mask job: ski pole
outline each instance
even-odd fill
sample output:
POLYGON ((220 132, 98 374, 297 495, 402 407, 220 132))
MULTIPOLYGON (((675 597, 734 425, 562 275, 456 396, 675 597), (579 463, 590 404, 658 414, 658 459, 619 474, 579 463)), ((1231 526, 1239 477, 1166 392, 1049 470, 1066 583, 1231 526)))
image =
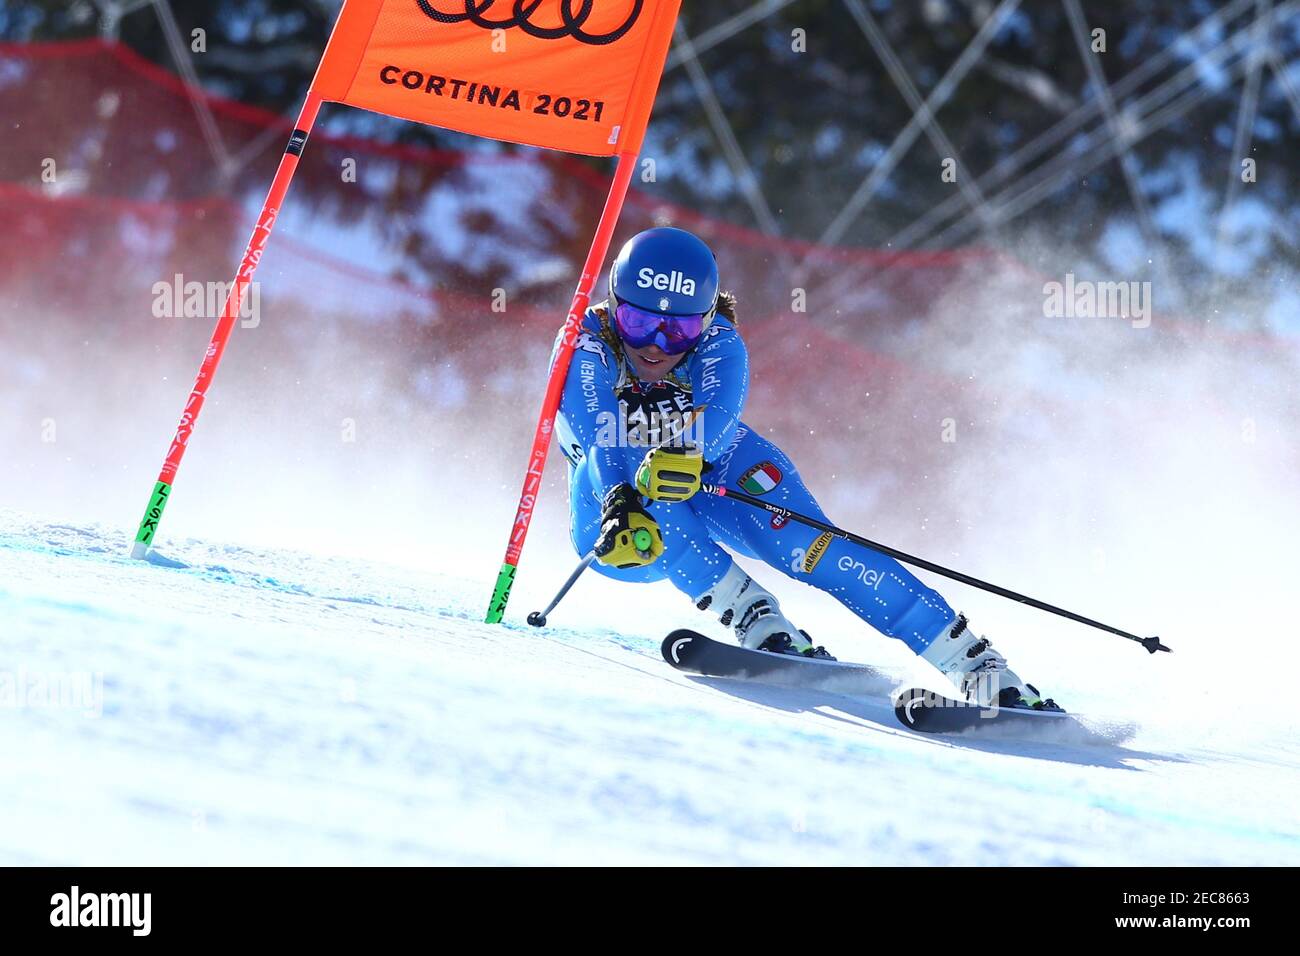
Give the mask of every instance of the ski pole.
POLYGON ((534 611, 528 615, 527 622, 531 625, 537 627, 544 627, 548 616, 561 601, 572 587, 576 581, 595 559, 595 552, 591 551, 586 554, 549 604, 542 612, 534 611))
POLYGON ((1171 650, 1155 636, 1145 638, 976 578, 857 535, 815 518, 797 513, 739 490, 706 483, 701 485, 701 490, 706 493, 737 500, 766 510, 789 520, 794 520, 845 540, 864 546, 900 561, 1047 612, 1135 641, 1152 653, 1171 650))

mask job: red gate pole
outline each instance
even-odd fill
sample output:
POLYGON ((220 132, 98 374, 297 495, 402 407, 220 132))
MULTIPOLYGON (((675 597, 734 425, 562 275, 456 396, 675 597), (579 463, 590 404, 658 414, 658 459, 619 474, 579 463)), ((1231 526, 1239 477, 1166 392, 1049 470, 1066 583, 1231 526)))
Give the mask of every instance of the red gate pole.
POLYGON ((637 152, 621 152, 618 157, 614 178, 563 328, 561 341, 552 365, 518 505, 503 563, 498 575, 486 618, 486 623, 499 623, 503 617, 538 494, 564 385, 582 322, 619 218, 636 163, 637 152))
POLYGON ((144 558, 155 537, 163 511, 169 499, 177 470, 238 316, 242 309, 245 295, 264 251, 308 137, 323 99, 312 88, 308 94, 297 121, 218 321, 177 429, 157 479, 144 516, 139 526, 131 554, 132 558, 144 558))

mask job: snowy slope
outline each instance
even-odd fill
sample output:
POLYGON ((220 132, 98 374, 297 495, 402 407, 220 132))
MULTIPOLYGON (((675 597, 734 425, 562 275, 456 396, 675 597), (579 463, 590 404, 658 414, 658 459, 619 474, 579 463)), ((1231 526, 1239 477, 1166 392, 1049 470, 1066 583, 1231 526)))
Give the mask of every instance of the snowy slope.
MULTIPOLYGON (((124 529, 47 523, 0 510, 0 743, 6 758, 0 863, 530 863, 977 864, 1300 863, 1300 744, 1286 728, 1219 736, 1140 713, 1138 734, 1123 744, 1071 748, 1032 742, 944 740, 913 735, 897 726, 885 703, 821 693, 690 678, 663 665, 657 649, 664 626, 701 620, 623 617, 619 634, 557 611, 544 633, 522 625, 523 614, 567 572, 571 558, 535 563, 505 627, 480 623, 493 567, 466 567, 470 581, 372 562, 190 541, 168 542, 153 563, 130 562, 124 529), (57 702, 38 692, 61 681, 70 695, 57 702)), ((887 642, 849 644, 857 657, 887 642)), ((1113 697, 1082 702, 1115 708, 1113 697)))

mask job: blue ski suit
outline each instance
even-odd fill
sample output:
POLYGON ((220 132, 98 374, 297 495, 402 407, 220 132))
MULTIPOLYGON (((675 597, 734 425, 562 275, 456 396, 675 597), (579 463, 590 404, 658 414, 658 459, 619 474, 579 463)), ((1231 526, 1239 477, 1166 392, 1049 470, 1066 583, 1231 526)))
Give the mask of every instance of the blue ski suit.
MULTIPOLYGON (((579 555, 589 552, 598 536, 603 495, 615 484, 631 482, 648 448, 684 438, 703 446, 707 482, 745 490, 792 510, 827 520, 787 455, 740 419, 749 386, 748 350, 734 324, 719 314, 700 341, 660 383, 639 382, 627 361, 602 305, 587 310, 563 391, 556 434, 568 463, 572 542, 579 555)), ((893 558, 735 500, 701 493, 682 503, 651 502, 646 508, 662 529, 665 551, 654 564, 624 570, 596 563, 592 566, 606 576, 632 583, 668 579, 693 601, 714 586, 734 563, 724 546, 831 594, 870 626, 921 653, 956 615, 946 601, 893 558)))

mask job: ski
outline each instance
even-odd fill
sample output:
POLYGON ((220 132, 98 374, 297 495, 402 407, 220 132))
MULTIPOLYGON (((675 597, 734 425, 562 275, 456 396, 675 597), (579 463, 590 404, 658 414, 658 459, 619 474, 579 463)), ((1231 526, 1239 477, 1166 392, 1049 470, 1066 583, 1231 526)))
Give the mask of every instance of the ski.
POLYGON ((688 629, 677 629, 662 641, 661 652, 666 662, 679 670, 704 676, 759 681, 790 686, 825 689, 843 693, 886 693, 896 682, 879 670, 859 663, 831 661, 745 648, 738 645, 720 642, 688 629))
MULTIPOLYGON (((754 681, 801 688, 813 688, 851 695, 890 695, 896 682, 883 672, 861 663, 822 660, 750 649, 712 639, 686 628, 671 632, 660 645, 664 660, 678 670, 703 676, 754 681)), ((998 729, 1019 732, 1078 726, 1072 714, 1060 711, 1038 711, 1025 708, 989 707, 954 699, 915 686, 892 695, 898 721, 909 730, 930 734, 950 734, 998 729)))
POLYGON ((1063 711, 1042 711, 1016 707, 993 707, 952 699, 932 691, 914 687, 901 691, 895 698, 895 712, 900 722, 907 728, 923 733, 958 733, 992 727, 1024 729, 1074 725, 1074 716, 1063 711))

